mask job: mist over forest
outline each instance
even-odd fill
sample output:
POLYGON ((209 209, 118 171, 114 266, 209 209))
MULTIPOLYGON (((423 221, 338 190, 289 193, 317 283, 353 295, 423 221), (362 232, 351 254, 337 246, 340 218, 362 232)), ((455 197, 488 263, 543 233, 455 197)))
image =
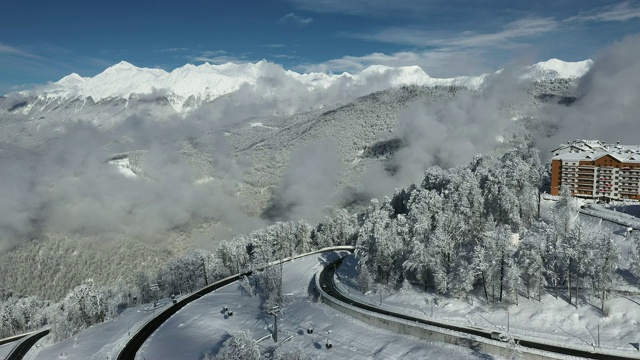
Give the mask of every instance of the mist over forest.
MULTIPOLYGON (((28 117, 20 114, 28 102, 13 93, 2 98, 2 135, 0 139, 0 251, 3 264, 16 264, 33 252, 45 249, 74 253, 75 249, 95 265, 107 269, 94 275, 98 282, 107 282, 115 273, 128 282, 141 267, 134 259, 143 257, 151 268, 192 248, 216 249, 220 242, 279 221, 306 220, 312 227, 344 205, 352 212, 364 210, 372 199, 392 195, 395 190, 421 181, 427 168, 434 165, 447 169, 469 163, 476 154, 488 154, 513 136, 529 138, 538 149, 543 165, 556 145, 579 137, 633 143, 637 127, 640 36, 629 37, 600 52, 588 74, 576 81, 560 79, 524 83, 513 76, 514 68, 489 76, 479 91, 458 86, 381 88, 382 81, 357 90, 340 84, 322 96, 304 91, 280 76, 279 67, 258 81, 257 87, 244 87, 184 115, 172 110, 160 93, 128 100, 128 104, 116 99, 95 104, 80 112, 55 109, 28 117), (91 117, 107 107, 119 110, 102 123, 91 117), (127 158, 132 176, 126 176, 112 161, 127 158), (97 260, 102 252, 122 256, 112 263, 97 260), (119 250, 123 245, 140 244, 127 254, 119 250), (568 106, 561 98, 576 98, 568 106), (283 91, 268 92, 274 87, 283 91)), ((46 291, 53 297, 59 297, 93 271, 89 269, 60 283, 60 289, 46 291)), ((0 287, 26 294, 42 285, 16 284, 17 276, 6 275, 0 287)), ((20 273, 20 267, 4 265, 0 270, 6 274, 20 273)), ((55 266, 63 266, 65 259, 58 259, 55 266)))

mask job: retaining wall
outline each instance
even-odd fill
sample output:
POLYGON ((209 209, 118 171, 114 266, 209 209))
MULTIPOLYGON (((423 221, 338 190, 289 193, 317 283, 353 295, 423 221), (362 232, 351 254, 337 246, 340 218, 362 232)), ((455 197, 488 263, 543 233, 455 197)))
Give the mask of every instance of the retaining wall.
MULTIPOLYGON (((320 285, 320 272, 315 275, 316 288, 319 292, 322 302, 341 312, 370 325, 398 333, 413 336, 430 341, 436 341, 461 346, 485 353, 506 358, 510 358, 515 351, 510 344, 498 341, 483 338, 472 335, 418 323, 414 323, 409 321, 367 311, 345 303, 328 295, 320 285)), ((520 351, 523 359, 530 360, 563 359, 572 358, 569 356, 556 354, 539 350, 522 347, 516 347, 520 351)))

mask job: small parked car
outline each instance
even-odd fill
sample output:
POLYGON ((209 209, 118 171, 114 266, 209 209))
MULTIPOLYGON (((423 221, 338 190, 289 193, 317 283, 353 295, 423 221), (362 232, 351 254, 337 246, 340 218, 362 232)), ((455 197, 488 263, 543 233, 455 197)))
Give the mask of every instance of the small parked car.
POLYGON ((506 335, 496 331, 495 331, 491 333, 491 339, 496 340, 502 341, 503 342, 507 342, 509 341, 509 337, 506 335))

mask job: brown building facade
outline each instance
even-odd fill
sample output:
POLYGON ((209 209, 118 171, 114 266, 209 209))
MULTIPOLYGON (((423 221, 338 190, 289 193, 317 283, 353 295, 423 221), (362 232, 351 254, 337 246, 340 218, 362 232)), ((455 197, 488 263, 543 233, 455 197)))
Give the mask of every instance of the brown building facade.
POLYGON ((551 195, 559 195, 561 185, 567 185, 571 190, 573 195, 579 197, 605 199, 631 199, 640 200, 640 146, 634 145, 608 145, 599 141, 589 140, 577 140, 554 150, 554 156, 551 162, 551 195))

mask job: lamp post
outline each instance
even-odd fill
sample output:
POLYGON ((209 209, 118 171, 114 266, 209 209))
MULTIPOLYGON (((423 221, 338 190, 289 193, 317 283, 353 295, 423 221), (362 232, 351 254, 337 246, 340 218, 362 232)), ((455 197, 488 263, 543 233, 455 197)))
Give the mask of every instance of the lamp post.
POLYGON ((274 319, 273 332, 273 338, 274 342, 277 342, 278 340, 277 336, 278 332, 278 315, 277 315, 280 310, 280 306, 274 306, 269 310, 269 314, 273 315, 274 319))

